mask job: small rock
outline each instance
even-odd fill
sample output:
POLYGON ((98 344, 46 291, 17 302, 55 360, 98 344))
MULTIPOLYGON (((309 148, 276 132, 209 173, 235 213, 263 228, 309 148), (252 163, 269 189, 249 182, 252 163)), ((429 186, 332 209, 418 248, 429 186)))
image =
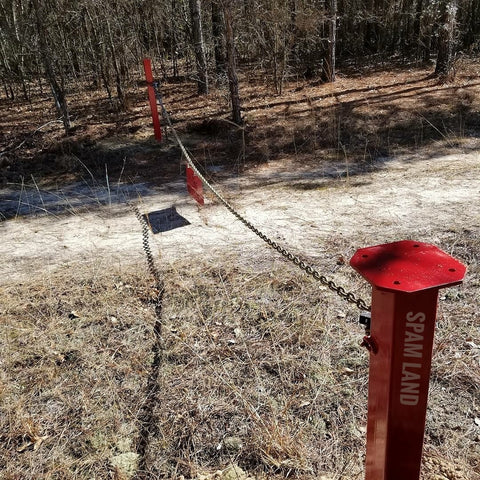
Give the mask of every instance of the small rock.
POLYGON ((237 338, 241 338, 243 337, 243 333, 241 329, 237 327, 237 328, 234 329, 234 333, 236 337, 237 338))
POLYGON ((128 478, 132 478, 135 474, 138 468, 139 456, 136 452, 126 452, 115 456, 111 458, 111 464, 115 467, 121 472, 128 478))
POLYGON ((222 480, 246 480, 248 479, 247 475, 238 465, 234 464, 231 464, 227 469, 223 470, 221 475, 220 478, 222 480))
POLYGON ((243 448, 243 444, 241 438, 234 436, 230 437, 226 437, 223 442, 224 445, 227 450, 238 452, 239 451, 243 448))

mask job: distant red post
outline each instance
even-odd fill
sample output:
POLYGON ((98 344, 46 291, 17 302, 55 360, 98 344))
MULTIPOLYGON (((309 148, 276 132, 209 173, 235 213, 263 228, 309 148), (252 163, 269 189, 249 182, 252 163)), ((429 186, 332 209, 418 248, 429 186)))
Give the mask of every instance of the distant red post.
POLYGON ((427 403, 438 294, 439 289, 462 283, 467 267, 433 245, 411 241, 402 241, 358 250, 349 263, 372 285, 372 301, 370 335, 365 337, 364 344, 370 351, 366 467, 366 480, 419 480, 420 471, 427 403))
POLYGON ((154 89, 152 85, 153 81, 153 76, 151 67, 151 63, 150 59, 146 58, 143 61, 144 68, 146 80, 148 85, 148 93, 151 111, 155 136, 156 140, 161 141, 162 137, 161 129, 157 106, 155 93, 154 89))

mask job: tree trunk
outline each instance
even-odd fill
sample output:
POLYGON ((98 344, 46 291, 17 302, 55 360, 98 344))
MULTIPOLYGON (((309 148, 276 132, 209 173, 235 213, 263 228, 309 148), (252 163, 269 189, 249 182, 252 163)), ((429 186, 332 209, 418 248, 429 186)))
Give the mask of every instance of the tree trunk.
POLYGON ((470 18, 468 24, 468 32, 466 38, 466 47, 470 48, 475 44, 475 40, 480 32, 480 2, 476 0, 471 2, 470 14, 470 18))
POLYGON ((13 100, 14 98, 13 90, 11 84, 14 76, 9 63, 8 58, 3 40, 0 37, 0 51, 2 54, 2 58, 3 68, 6 74, 1 76, 4 82, 7 99, 10 98, 13 100), (12 94, 9 98, 9 90, 12 94), (7 87, 7 77, 8 79, 8 85, 9 89, 7 87))
POLYGON ((368 19, 365 23, 363 39, 363 50, 365 50, 369 53, 376 53, 378 50, 378 32, 377 15, 375 3, 375 0, 368 0, 366 8, 368 17, 368 19))
POLYGON ((170 26, 169 24, 170 32, 170 54, 172 65, 172 74, 175 79, 177 79, 179 75, 178 63, 177 38, 177 28, 175 16, 176 8, 176 0, 171 0, 171 5, 170 26))
MULTIPOLYGON (((91 29, 88 36, 93 40, 93 44, 91 47, 91 60, 94 65, 95 84, 98 86, 102 83, 107 93, 109 101, 113 100, 111 91, 107 64, 105 58, 106 57, 103 42, 100 38, 98 32, 98 21, 95 23, 90 11, 86 6, 85 8, 85 13, 89 20, 91 29)), ((88 32, 86 21, 85 19, 85 28, 88 32)))
POLYGON ((223 0, 223 9, 225 21, 225 32, 227 61, 227 76, 228 76, 230 92, 232 108, 232 118, 233 122, 240 126, 243 123, 241 115, 241 108, 239 96, 238 80, 236 68, 235 48, 234 41, 231 0, 223 0))
POLYGON ((115 74, 115 81, 117 96, 121 110, 126 108, 126 100, 125 93, 123 85, 123 80, 124 76, 122 73, 118 60, 116 49, 111 30, 110 22, 107 20, 107 29, 109 37, 109 47, 112 59, 112 64, 114 68, 115 74))
POLYGON ((24 62, 24 47, 20 32, 15 2, 12 2, 11 6, 12 12, 12 18, 14 31, 16 42, 20 51, 17 65, 18 73, 20 80, 22 84, 22 88, 25 100, 30 102, 30 98, 27 91, 25 71, 24 62))
POLYGON ((42 20, 42 12, 40 8, 38 0, 33 0, 33 4, 35 12, 36 27, 39 40, 40 54, 47 78, 50 84, 56 107, 61 116, 65 131, 67 135, 71 128, 71 126, 68 107, 63 86, 59 85, 55 73, 53 64, 50 62, 53 55, 49 50, 47 40, 46 28, 42 20))
POLYGON ((335 68, 336 64, 336 40, 337 18, 337 0, 328 0, 328 51, 326 61, 325 70, 326 82, 334 82, 336 78, 335 68))
POLYGON ((216 69, 216 73, 219 78, 226 74, 226 62, 224 44, 224 39, 225 35, 222 14, 218 4, 215 0, 213 0, 211 6, 212 33, 214 45, 214 53, 216 69))
POLYGON ((456 16, 458 8, 458 0, 445 0, 442 4, 442 12, 439 29, 438 48, 438 53, 435 72, 435 75, 440 76, 447 76, 450 74, 453 67, 454 39, 454 35, 456 23, 456 16))
POLYGON ((423 62, 428 62, 430 61, 432 45, 432 26, 428 25, 425 29, 422 35, 423 62))
POLYGON ((297 28, 296 24, 297 20, 297 11, 296 0, 289 0, 289 5, 288 5, 290 17, 289 28, 288 51, 288 58, 286 58, 286 64, 288 61, 295 66, 297 63, 297 55, 296 51, 297 49, 296 45, 297 35, 297 28))
POLYGON ((413 32, 415 39, 417 47, 417 58, 421 58, 422 47, 424 47, 424 39, 422 33, 422 24, 423 4, 423 0, 418 0, 416 6, 415 17, 414 21, 413 32))
POLYGON ((198 93, 200 94, 208 94, 208 82, 207 65, 201 18, 201 5, 200 0, 189 0, 192 23, 192 34, 194 45, 194 49, 196 61, 198 93))

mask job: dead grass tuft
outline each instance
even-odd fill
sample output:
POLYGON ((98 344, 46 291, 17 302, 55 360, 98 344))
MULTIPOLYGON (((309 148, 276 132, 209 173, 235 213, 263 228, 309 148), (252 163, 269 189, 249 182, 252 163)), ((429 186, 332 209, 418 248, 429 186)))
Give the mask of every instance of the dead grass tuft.
POLYGON ((8 455, 1 457, 2 469, 9 475, 27 478, 45 478, 57 472, 64 472, 58 478, 90 478, 96 475, 108 476, 109 460, 119 443, 131 438, 136 426, 130 421, 136 412, 129 409, 143 401, 141 390, 149 362, 147 349, 140 348, 150 337, 148 326, 151 316, 150 310, 140 298, 148 292, 149 286, 138 277, 129 277, 129 283, 114 275, 93 277, 77 271, 75 275, 46 278, 42 285, 37 282, 10 286, 2 289, 2 360, 5 374, 2 398, 2 417, 1 428, 8 455), (37 439, 44 437, 40 446, 37 439))

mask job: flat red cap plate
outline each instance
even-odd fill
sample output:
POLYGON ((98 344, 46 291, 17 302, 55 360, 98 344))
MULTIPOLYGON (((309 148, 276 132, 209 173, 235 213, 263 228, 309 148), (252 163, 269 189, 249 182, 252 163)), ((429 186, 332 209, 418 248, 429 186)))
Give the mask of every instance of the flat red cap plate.
POLYGON ((393 291, 414 292, 434 288, 448 287, 462 282, 466 272, 466 266, 434 245, 407 240, 398 242, 359 249, 351 259, 350 265, 358 272, 371 284, 379 288, 393 291))

